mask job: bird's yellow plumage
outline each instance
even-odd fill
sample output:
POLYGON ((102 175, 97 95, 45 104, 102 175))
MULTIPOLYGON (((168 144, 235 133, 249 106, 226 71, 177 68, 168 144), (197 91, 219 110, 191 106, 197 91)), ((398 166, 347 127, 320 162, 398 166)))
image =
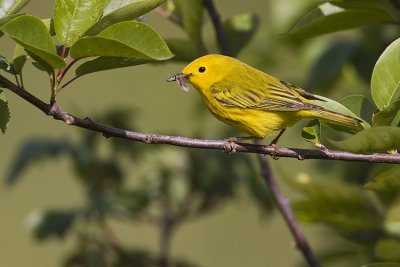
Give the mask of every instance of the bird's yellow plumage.
POLYGON ((280 131, 292 125, 302 118, 315 118, 326 121, 339 123, 355 127, 359 126, 361 121, 350 116, 327 110, 316 104, 314 100, 323 100, 293 85, 279 80, 236 59, 221 55, 206 55, 195 60, 189 64, 178 74, 171 77, 168 81, 178 81, 181 87, 188 90, 187 82, 191 83, 202 96, 208 108, 215 117, 257 138, 263 138, 275 131, 280 131))

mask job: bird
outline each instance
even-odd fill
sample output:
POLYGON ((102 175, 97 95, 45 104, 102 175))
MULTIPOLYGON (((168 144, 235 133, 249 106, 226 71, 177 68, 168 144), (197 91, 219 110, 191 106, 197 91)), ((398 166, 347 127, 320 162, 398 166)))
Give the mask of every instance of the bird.
POLYGON ((279 133, 269 144, 274 147, 285 130, 303 118, 309 118, 342 125, 355 129, 360 128, 362 120, 348 115, 326 109, 319 105, 317 101, 327 101, 287 82, 280 80, 245 63, 232 57, 216 54, 209 54, 196 59, 183 68, 181 72, 170 77, 167 82, 176 81, 183 90, 188 91, 190 82, 201 95, 209 111, 218 119, 250 135, 248 138, 263 139, 275 132, 279 133))

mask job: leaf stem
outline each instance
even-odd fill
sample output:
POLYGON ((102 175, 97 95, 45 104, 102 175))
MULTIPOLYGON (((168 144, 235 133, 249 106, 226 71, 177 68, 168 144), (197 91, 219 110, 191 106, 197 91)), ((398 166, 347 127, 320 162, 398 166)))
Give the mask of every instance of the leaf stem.
POLYGON ((56 94, 58 82, 57 83, 56 76, 54 70, 52 70, 51 75, 51 90, 50 105, 54 105, 56 101, 56 94))
MULTIPOLYGON (((73 65, 81 59, 78 59, 80 58, 71 60, 70 56, 67 60, 67 66, 63 69, 61 69, 57 79, 59 83, 62 81, 66 74, 73 65)), ((81 76, 75 76, 70 80, 68 81, 63 85, 57 88, 56 95, 62 91, 67 85, 71 83, 79 77, 81 76)))
POLYGON ((67 48, 64 44, 63 46, 61 54, 61 57, 64 58, 65 58, 65 55, 67 48))
POLYGON ((21 70, 20 77, 20 84, 22 89, 26 88, 24 86, 23 75, 21 70))
POLYGON ((69 70, 79 59, 71 59, 69 56, 66 60, 67 64, 65 68, 60 69, 59 73, 57 75, 57 81, 60 82, 62 81, 66 74, 69 70))
POLYGON ((18 75, 15 73, 14 75, 17 86, 21 88, 21 86, 18 79, 18 75))
POLYGON ((73 78, 68 81, 58 88, 57 93, 57 94, 61 92, 64 88, 74 81, 80 77, 81 76, 74 76, 73 78))

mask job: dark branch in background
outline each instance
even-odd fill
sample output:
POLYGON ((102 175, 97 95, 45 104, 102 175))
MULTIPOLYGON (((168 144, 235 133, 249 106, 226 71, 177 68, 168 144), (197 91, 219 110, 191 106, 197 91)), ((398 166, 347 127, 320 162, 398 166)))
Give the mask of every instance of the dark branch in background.
POLYGON ((321 266, 310 247, 299 227, 292 210, 288 201, 284 196, 279 187, 273 174, 266 158, 262 155, 257 155, 261 166, 261 173, 264 178, 265 183, 268 190, 270 194, 277 206, 281 214, 289 228, 295 240, 296 246, 302 253, 304 257, 308 262, 309 266, 314 267, 319 267, 321 266))
POLYGON ((37 98, 25 90, 20 88, 16 85, 4 77, 0 75, 0 86, 11 91, 35 106, 46 114, 57 120, 61 120, 68 124, 102 133, 106 137, 115 137, 137 141, 149 144, 165 144, 184 147, 210 149, 220 150, 231 153, 236 152, 254 153, 279 157, 283 157, 296 158, 300 160, 313 159, 335 160, 350 161, 400 164, 400 154, 395 154, 378 153, 372 154, 356 154, 348 152, 331 150, 303 149, 279 147, 275 149, 271 146, 242 143, 234 143, 224 140, 215 140, 193 139, 184 137, 142 133, 125 130, 98 123, 88 118, 82 119, 64 111, 55 104, 53 105, 48 104, 37 98))
POLYGON ((399 10, 400 10, 400 1, 398 0, 390 0, 391 3, 394 7, 395 8, 399 10))
POLYGON ((170 257, 170 249, 172 237, 174 231, 175 223, 173 218, 170 213, 169 209, 167 209, 162 216, 159 223, 160 231, 160 249, 159 266, 162 267, 169 267, 171 266, 170 257))
POLYGON ((230 56, 233 56, 232 50, 230 45, 224 32, 223 28, 218 11, 217 11, 214 3, 213 0, 203 0, 203 2, 209 14, 215 29, 217 40, 219 45, 221 49, 222 54, 230 56))

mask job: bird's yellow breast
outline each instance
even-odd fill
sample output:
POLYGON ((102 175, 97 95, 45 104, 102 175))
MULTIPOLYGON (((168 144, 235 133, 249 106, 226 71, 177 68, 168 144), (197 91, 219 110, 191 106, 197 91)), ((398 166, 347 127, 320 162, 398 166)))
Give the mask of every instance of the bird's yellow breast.
POLYGON ((250 135, 262 139, 274 132, 279 131, 293 124, 298 120, 294 112, 269 112, 264 110, 254 109, 245 109, 234 107, 227 107, 220 104, 210 95, 203 95, 207 107, 216 118, 232 126, 237 128, 250 135))

